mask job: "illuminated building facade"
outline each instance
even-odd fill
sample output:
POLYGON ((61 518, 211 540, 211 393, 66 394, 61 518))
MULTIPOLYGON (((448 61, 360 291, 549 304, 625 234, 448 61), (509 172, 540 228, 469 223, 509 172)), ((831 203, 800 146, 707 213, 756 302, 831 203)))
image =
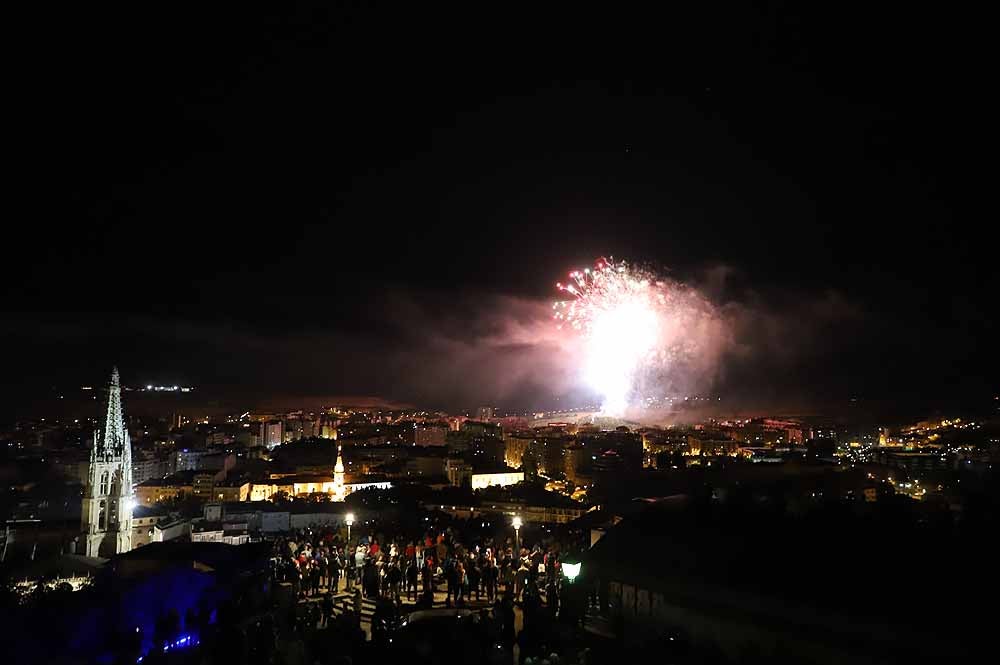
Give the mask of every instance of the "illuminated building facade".
POLYGON ((524 481, 524 473, 520 471, 516 471, 510 469, 500 471, 472 473, 470 481, 473 490, 482 489, 495 486, 504 486, 513 485, 524 481))
POLYGON ((130 551, 132 547, 132 512, 135 504, 132 485, 132 467, 130 438, 124 421, 118 370, 114 368, 109 386, 108 403, 104 429, 95 431, 87 480, 84 490, 81 519, 82 535, 81 553, 90 557, 109 556, 130 551))

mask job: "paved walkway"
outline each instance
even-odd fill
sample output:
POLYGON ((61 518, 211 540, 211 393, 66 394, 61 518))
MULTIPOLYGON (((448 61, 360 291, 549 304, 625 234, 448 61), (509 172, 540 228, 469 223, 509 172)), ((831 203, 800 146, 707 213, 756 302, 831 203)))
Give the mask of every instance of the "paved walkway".
MULTIPOLYGON (((344 611, 344 604, 346 600, 350 612, 354 610, 354 591, 347 592, 341 583, 340 590, 334 593, 334 616, 340 616, 344 611)), ((375 609, 375 600, 371 598, 362 599, 362 607, 361 626, 365 633, 367 639, 371 640, 371 619, 375 609)), ((464 608, 474 610, 493 607, 487 600, 484 593, 477 602, 474 593, 472 599, 466 601, 464 608)), ((446 608, 447 591, 437 590, 434 594, 433 608, 446 608)), ((300 604, 322 603, 326 592, 321 590, 319 594, 301 599, 300 604)), ((523 626, 523 617, 520 607, 515 603, 515 628, 518 633, 523 626)), ((405 594, 401 594, 403 612, 415 611, 417 604, 413 601, 408 601, 405 594)))

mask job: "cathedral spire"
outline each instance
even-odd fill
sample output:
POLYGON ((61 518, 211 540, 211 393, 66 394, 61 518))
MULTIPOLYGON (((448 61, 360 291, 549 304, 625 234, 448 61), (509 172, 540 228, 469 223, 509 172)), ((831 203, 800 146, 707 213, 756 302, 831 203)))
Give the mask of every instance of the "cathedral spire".
POLYGON ((114 366, 108 390, 108 401, 104 434, 100 442, 102 446, 101 452, 105 454, 120 454, 126 442, 124 417, 121 400, 121 390, 118 369, 114 366))

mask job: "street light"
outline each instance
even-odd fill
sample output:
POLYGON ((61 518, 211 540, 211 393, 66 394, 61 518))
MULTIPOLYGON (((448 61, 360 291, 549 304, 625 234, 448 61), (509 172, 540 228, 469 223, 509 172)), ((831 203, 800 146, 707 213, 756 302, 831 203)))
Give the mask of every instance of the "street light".
POLYGON ((567 561, 563 561, 561 564, 562 571, 570 584, 574 581, 581 571, 582 566, 582 562, 571 563, 567 561))
POLYGON ((587 592, 586 587, 579 587, 574 584, 582 569, 582 562, 579 555, 570 554, 560 558, 560 566, 562 574, 567 582, 559 587, 559 613, 560 619, 573 626, 577 626, 585 619, 586 611, 586 598, 587 592))
POLYGON ((522 525, 522 520, 520 516, 515 516, 512 521, 512 525, 515 531, 515 556, 520 558, 519 535, 519 530, 522 525))
POLYGON ((345 518, 345 522, 348 528, 348 544, 350 541, 350 537, 351 527, 354 522, 354 513, 347 513, 345 518))

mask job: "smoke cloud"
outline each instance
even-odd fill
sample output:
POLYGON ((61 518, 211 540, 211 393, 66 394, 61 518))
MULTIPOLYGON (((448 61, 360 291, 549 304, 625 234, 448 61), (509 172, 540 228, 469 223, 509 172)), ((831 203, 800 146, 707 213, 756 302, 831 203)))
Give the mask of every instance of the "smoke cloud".
MULTIPOLYGON (((216 395, 230 395, 248 406, 303 399, 340 401, 380 399, 434 408, 457 409, 491 403, 519 410, 595 404, 600 398, 585 387, 581 378, 581 339, 554 325, 550 300, 497 295, 464 294, 446 297, 397 290, 362 312, 344 311, 329 317, 272 317, 263 325, 249 321, 194 321, 174 323, 143 316, 119 317, 112 326, 101 316, 76 316, 64 319, 7 318, 0 329, 5 348, 19 350, 7 359, 12 372, 76 386, 103 380, 111 364, 118 364, 126 381, 197 385, 216 395)), ((845 349, 843 326, 864 324, 865 314, 834 291, 813 297, 769 298, 756 292, 726 293, 732 271, 718 266, 675 292, 684 305, 663 330, 658 359, 637 377, 635 396, 722 396, 721 408, 732 409, 735 402, 787 399, 797 391, 814 365, 845 349)))

